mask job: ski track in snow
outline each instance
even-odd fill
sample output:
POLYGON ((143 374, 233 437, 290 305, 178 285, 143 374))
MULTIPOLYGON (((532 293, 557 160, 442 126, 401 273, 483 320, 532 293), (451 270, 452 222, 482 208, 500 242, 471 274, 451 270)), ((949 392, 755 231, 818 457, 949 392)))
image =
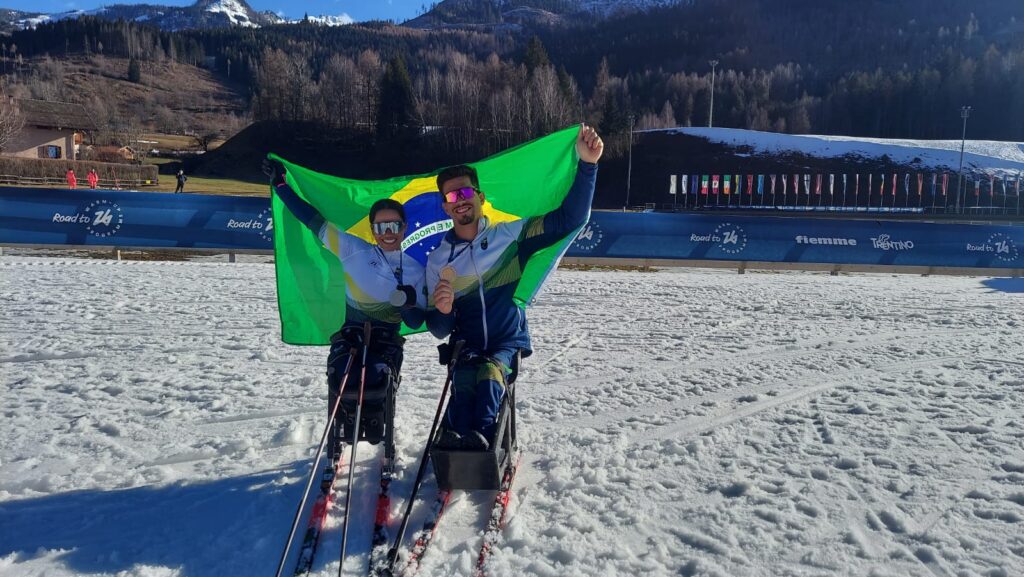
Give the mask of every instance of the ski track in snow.
MULTIPOLYGON (((968 278, 681 270, 650 273, 558 271, 529 313, 536 354, 525 361, 519 382, 520 438, 525 452, 510 504, 508 525, 492 555, 489 575, 878 576, 1024 576, 1024 289, 1001 292, 968 278)), ((272 265, 258 264, 128 262, 0 256, 0 382, 3 386, 0 456, 0 575, 188 577, 273 574, 325 418, 324 347, 290 347, 280 344, 272 265)), ((402 476, 392 484, 395 518, 404 507, 444 376, 428 334, 408 341, 397 423, 402 476)), ((492 493, 456 493, 422 569, 422 575, 471 575, 492 493)), ((376 491, 379 448, 361 444, 356 465, 357 482, 345 575, 364 575, 376 491)), ((343 497, 340 493, 313 569, 316 576, 337 574, 343 497)), ((408 535, 419 527, 435 488, 428 479, 408 535)))

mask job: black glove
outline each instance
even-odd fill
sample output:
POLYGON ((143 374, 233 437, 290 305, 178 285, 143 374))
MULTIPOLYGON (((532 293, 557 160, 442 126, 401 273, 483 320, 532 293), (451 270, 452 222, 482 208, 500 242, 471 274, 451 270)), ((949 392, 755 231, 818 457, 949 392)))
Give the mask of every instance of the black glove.
POLYGON ((285 176, 287 172, 283 165, 280 161, 264 158, 262 165, 262 171, 267 175, 270 180, 272 185, 276 185, 284 182, 285 176))

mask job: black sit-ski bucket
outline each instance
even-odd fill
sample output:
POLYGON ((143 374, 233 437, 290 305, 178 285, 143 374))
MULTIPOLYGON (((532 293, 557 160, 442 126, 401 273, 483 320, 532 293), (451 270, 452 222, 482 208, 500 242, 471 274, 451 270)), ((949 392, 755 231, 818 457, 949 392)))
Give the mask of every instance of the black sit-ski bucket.
MULTIPOLYGON (((435 443, 431 450, 430 456, 438 486, 442 489, 481 490, 498 490, 506 467, 517 449, 515 413, 515 393, 514 378, 518 367, 514 367, 513 374, 509 381, 508 389, 500 409, 495 435, 490 444, 490 450, 480 451, 438 448, 435 443)), ((442 433, 439 428, 438 437, 442 433)))

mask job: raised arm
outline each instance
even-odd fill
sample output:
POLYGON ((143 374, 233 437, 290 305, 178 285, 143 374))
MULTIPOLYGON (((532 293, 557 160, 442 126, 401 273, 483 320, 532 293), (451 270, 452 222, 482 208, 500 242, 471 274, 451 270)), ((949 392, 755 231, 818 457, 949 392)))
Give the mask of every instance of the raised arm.
POLYGON ((325 247, 340 258, 344 258, 368 244, 364 240, 340 230, 334 225, 326 221, 317 209, 298 196, 285 179, 286 171, 283 165, 276 161, 267 161, 270 166, 272 187, 274 192, 290 212, 310 230, 314 233, 325 247))
POLYGON ((315 234, 319 235, 326 221, 320 213, 311 205, 299 197, 285 180, 283 174, 279 178, 275 178, 273 185, 274 192, 291 213, 315 234))
POLYGON ((560 206, 554 210, 540 217, 533 218, 524 226, 520 243, 520 258, 524 259, 540 250, 556 243, 587 222, 594 195, 597 173, 597 163, 603 151, 603 143, 592 127, 582 125, 576 143, 576 150, 580 159, 577 166, 576 176, 570 189, 560 206))
POLYGON ((587 163, 581 160, 578 165, 574 182, 560 207, 542 216, 534 217, 524 226, 520 243, 520 258, 525 259, 540 250, 556 243, 587 222, 594 194, 598 165, 587 163))

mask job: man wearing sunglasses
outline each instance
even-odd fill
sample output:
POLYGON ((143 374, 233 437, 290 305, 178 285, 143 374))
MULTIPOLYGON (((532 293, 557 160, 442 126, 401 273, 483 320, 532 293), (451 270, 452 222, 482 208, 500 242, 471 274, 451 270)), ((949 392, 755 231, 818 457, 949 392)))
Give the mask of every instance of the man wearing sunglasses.
POLYGON ((560 207, 542 216, 511 222, 492 224, 481 214, 486 192, 481 189, 475 169, 466 165, 446 168, 436 178, 443 209, 453 220, 453 228, 428 258, 426 280, 428 291, 427 326, 437 338, 452 337, 464 341, 463 353, 456 361, 452 393, 439 446, 443 448, 487 450, 494 436, 498 414, 513 360, 518 352, 524 358, 532 353, 525 312, 513 300, 525 263, 536 252, 558 242, 587 222, 593 198, 598 161, 603 151, 603 142, 593 129, 583 124, 575 141, 579 161, 574 182, 560 207))
MULTIPOLYGON (((298 196, 287 183, 285 168, 280 162, 272 162, 268 168, 276 194, 297 219, 317 235, 324 247, 342 262, 345 271, 346 291, 345 323, 332 338, 327 370, 329 390, 328 412, 337 398, 339 384, 353 346, 362 347, 363 324, 368 320, 372 325, 371 347, 368 352, 364 401, 360 429, 360 438, 376 444, 385 439, 390 455, 394 450, 391 429, 393 415, 386 402, 388 385, 397 389, 402 361, 404 340, 398 333, 402 321, 414 329, 423 324, 425 300, 423 287, 424 269, 415 259, 405 256, 401 247, 407 228, 404 207, 393 199, 378 200, 371 206, 368 217, 375 243, 371 244, 356 236, 347 233, 325 219, 316 209, 298 196)), ((343 395, 342 404, 329 444, 332 458, 337 456, 341 440, 352 442, 362 356, 356 355, 343 395)))

